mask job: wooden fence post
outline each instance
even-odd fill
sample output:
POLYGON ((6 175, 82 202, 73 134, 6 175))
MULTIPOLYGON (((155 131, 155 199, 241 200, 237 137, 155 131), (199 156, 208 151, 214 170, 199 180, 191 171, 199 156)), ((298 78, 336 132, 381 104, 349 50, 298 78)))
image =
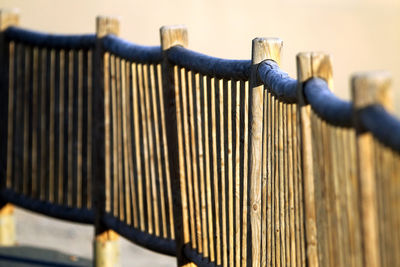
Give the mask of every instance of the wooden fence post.
POLYGON ((379 104, 390 110, 392 106, 390 95, 390 87, 391 79, 389 74, 385 72, 376 72, 374 73, 365 73, 353 75, 352 80, 352 96, 354 108, 354 119, 356 127, 356 134, 358 178, 360 187, 360 199, 361 217, 363 244, 363 266, 370 267, 380 266, 380 251, 379 242, 376 186, 374 174, 374 160, 373 137, 371 133, 364 130, 358 119, 358 111, 370 105, 379 104))
POLYGON ((303 87, 306 81, 313 77, 318 77, 324 79, 328 84, 329 88, 333 88, 332 69, 329 55, 321 53, 298 53, 297 58, 298 96, 301 133, 301 143, 302 157, 304 192, 305 221, 306 239, 306 245, 307 265, 311 267, 315 267, 319 266, 318 253, 318 245, 316 219, 315 194, 314 188, 313 151, 311 124, 311 107, 307 103, 304 97, 303 87))
MULTIPOLYGON (((5 40, 4 31, 10 26, 17 26, 19 23, 19 11, 15 9, 8 10, 2 8, 0 11, 0 89, 1 87, 0 97, 2 102, 1 109, 2 114, 8 114, 8 106, 7 102, 8 98, 8 86, 9 56, 9 47, 5 40)), ((6 203, 2 200, 0 200, 0 246, 10 246, 15 245, 16 241, 15 229, 14 208, 12 204, 6 203)), ((1 154, 1 169, 5 170, 6 159, 7 141, 7 127, 3 127, 0 130, 0 139, 2 151, 1 154)), ((0 183, 1 189, 4 189, 6 185, 5 180, 6 180, 6 176, 5 172, 2 172, 0 177, 1 181, 0 183)), ((7 125, 7 121, 3 121, 3 125, 7 125)))
MULTIPOLYGON (((109 34, 119 35, 119 20, 115 18, 100 16, 96 18, 96 31, 97 37, 94 61, 95 75, 94 79, 95 85, 93 112, 95 114, 93 131, 94 133, 94 161, 97 163, 92 166, 104 166, 105 157, 110 155, 105 155, 105 146, 104 131, 105 127, 104 114, 104 91, 110 89, 108 85, 105 85, 104 78, 104 72, 109 70, 104 70, 104 52, 102 47, 101 38, 109 34)), ((106 197, 106 190, 110 190, 106 186, 104 169, 98 167, 93 169, 94 175, 93 193, 95 204, 95 229, 94 252, 94 266, 99 267, 109 267, 120 266, 119 253, 119 235, 106 227, 103 222, 107 200, 106 197)))
POLYGON ((262 237, 261 224, 261 212, 262 208, 261 197, 261 188, 262 184, 261 180, 262 158, 263 115, 264 93, 264 86, 258 82, 257 75, 258 64, 265 60, 271 59, 280 64, 280 54, 282 46, 282 41, 277 38, 255 38, 252 42, 252 65, 250 81, 251 95, 250 110, 250 163, 249 167, 250 171, 250 212, 251 236, 252 266, 259 266, 261 263, 261 241, 262 237))
POLYGON ((177 261, 178 266, 196 266, 184 256, 184 245, 190 241, 189 233, 186 188, 184 170, 180 166, 183 159, 183 153, 179 149, 182 143, 178 141, 183 138, 177 135, 183 132, 178 133, 177 124, 177 113, 182 111, 177 110, 176 99, 176 91, 178 87, 178 82, 174 77, 174 67, 169 61, 167 57, 167 50, 174 46, 180 46, 187 47, 188 43, 188 38, 186 26, 162 26, 160 30, 161 47, 163 51, 162 76, 163 83, 164 105, 164 109, 166 113, 167 136, 168 148, 168 154, 170 170, 171 183, 173 195, 173 203, 175 234, 177 261))

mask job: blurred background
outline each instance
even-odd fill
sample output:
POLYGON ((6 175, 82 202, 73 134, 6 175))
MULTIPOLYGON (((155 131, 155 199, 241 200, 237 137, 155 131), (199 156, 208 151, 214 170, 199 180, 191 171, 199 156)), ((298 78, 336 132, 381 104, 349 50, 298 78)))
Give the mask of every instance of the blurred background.
MULTIPOLYGON (((73 0, 65 1, 43 0, 28 1, 18 0, 0 0, 0 8, 19 8, 21 17, 20 25, 26 28, 55 33, 93 33, 95 29, 95 16, 100 15, 119 16, 121 23, 121 37, 133 42, 146 45, 159 45, 159 29, 161 25, 185 24, 189 31, 189 48, 212 56, 235 59, 251 59, 251 40, 256 37, 279 37, 285 42, 282 57, 282 68, 296 78, 295 54, 302 51, 323 51, 331 54, 333 63, 335 92, 340 98, 350 99, 349 83, 351 75, 356 72, 374 70, 389 70, 393 76, 394 105, 396 112, 400 115, 400 105, 395 104, 400 100, 400 48, 400 0, 256 0, 241 1, 237 0, 151 0, 143 1, 121 0, 108 1, 98 0, 73 0)), ((56 235, 48 231, 42 231, 39 238, 32 237, 28 242, 36 242, 42 246, 46 246, 47 235, 56 235)), ((157 261, 156 257, 149 256, 155 266, 174 266, 174 260, 169 258, 157 261)), ((29 213, 23 213, 24 227, 35 222, 29 213)), ((123 260, 123 266, 138 266, 153 265, 148 262, 134 264, 123 260)), ((91 252, 91 237, 87 237, 83 242, 89 247, 88 258, 91 252)), ((60 247, 66 251, 77 245, 75 241, 69 245, 60 247)), ((27 239, 30 232, 25 230, 18 240, 27 239)), ((76 227, 70 224, 63 224, 63 227, 76 227)), ((122 250, 122 258, 127 256, 122 250)), ((64 236, 59 236, 59 243, 64 236)))

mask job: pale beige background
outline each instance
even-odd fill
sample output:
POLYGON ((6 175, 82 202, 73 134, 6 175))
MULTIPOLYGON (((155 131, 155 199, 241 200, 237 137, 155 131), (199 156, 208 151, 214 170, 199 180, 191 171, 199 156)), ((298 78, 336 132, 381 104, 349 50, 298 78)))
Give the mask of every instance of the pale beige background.
MULTIPOLYGON (((83 33, 94 32, 96 15, 112 15, 121 17, 121 37, 140 44, 153 45, 159 44, 159 26, 171 24, 186 24, 189 30, 189 47, 200 52, 219 57, 238 59, 250 59, 251 41, 254 37, 280 37, 284 42, 282 68, 295 78, 295 55, 301 51, 322 51, 330 53, 333 59, 335 91, 340 97, 349 99, 349 78, 352 73, 360 71, 385 69, 393 74, 393 87, 396 96, 395 109, 400 112, 400 105, 396 105, 400 97, 400 57, 400 0, 256 0, 241 1, 233 0, 149 0, 145 1, 117 0, 112 1, 78 0, 61 1, 55 0, 0 0, 0 7, 20 7, 21 25, 26 28, 57 33, 83 33)), ((47 234, 43 231, 42 237, 47 234)))
MULTIPOLYGON (((121 17, 121 36, 133 42, 151 45, 159 44, 159 26, 171 24, 186 24, 189 30, 189 48, 218 57, 241 59, 250 59, 251 41, 254 37, 280 37, 284 42, 282 68, 295 78, 295 54, 301 51, 322 51, 330 53, 333 59, 335 91, 338 95, 345 98, 349 97, 349 78, 352 73, 360 71, 385 69, 391 72, 394 78, 394 89, 400 87, 400 0, 250 0, 246 1, 230 0, 153 0, 142 1, 122 0, 107 1, 101 0, 71 0, 67 1, 47 0, 0 0, 0 7, 20 7, 21 25, 33 29, 58 33, 77 33, 94 32, 96 15, 102 14, 121 17)), ((400 93, 396 94, 396 99, 400 100, 400 93)))

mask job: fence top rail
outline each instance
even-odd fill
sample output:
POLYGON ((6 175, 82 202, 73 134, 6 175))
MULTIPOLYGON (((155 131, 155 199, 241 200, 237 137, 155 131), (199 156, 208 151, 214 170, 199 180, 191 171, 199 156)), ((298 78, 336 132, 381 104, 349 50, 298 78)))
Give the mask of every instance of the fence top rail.
POLYGON ((280 69, 277 63, 271 60, 267 60, 260 63, 258 67, 257 72, 258 80, 270 89, 271 92, 280 100, 288 104, 293 103, 297 103, 297 80, 292 78, 285 72, 280 69))
POLYGON ((132 43, 114 35, 108 35, 102 38, 103 48, 107 51, 112 53, 129 61, 140 63, 154 64, 161 63, 162 59, 162 52, 160 46, 144 46, 132 43))
POLYGON ((310 104, 312 108, 322 119, 335 126, 344 127, 353 127, 353 106, 352 102, 339 99, 334 93, 330 90, 326 81, 320 78, 312 78, 306 82, 304 86, 304 93, 306 101, 310 104))
POLYGON ((251 64, 251 60, 233 60, 217 58, 209 56, 184 48, 180 46, 174 46, 166 51, 167 55, 169 61, 174 64, 202 74, 217 78, 224 79, 247 80, 249 79, 251 64))
POLYGON ((382 143, 400 153, 400 120, 391 114, 382 106, 378 104, 374 104, 366 107, 359 110, 358 113, 359 122, 364 130, 371 132, 374 137, 382 143))
POLYGON ((20 42, 32 46, 43 47, 57 49, 91 49, 95 47, 96 34, 65 35, 44 33, 36 31, 24 29, 17 27, 12 26, 7 28, 4 33, 7 40, 10 41, 20 42))

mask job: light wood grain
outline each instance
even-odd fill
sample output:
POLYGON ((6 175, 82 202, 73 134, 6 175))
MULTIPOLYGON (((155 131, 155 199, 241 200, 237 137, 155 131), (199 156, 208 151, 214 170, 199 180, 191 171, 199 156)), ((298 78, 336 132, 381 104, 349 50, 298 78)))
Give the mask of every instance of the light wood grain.
POLYGON ((151 97, 150 95, 153 116, 152 120, 154 125, 154 129, 155 149, 157 161, 157 172, 158 182, 160 194, 160 199, 159 203, 161 207, 161 221, 162 225, 163 237, 166 238, 167 236, 167 223, 165 203, 166 201, 164 195, 164 180, 162 167, 160 145, 161 147, 160 141, 159 122, 157 105, 156 88, 155 74, 154 65, 150 65, 150 85, 151 97))
POLYGON ((105 189, 106 187, 105 194, 105 212, 111 212, 111 196, 110 192, 111 184, 111 135, 112 137, 111 128, 111 102, 110 81, 109 62, 110 58, 110 54, 106 52, 103 57, 104 75, 104 113, 105 143, 105 189))
POLYGON ((186 73, 184 68, 180 68, 179 76, 180 80, 180 90, 179 94, 182 105, 182 117, 177 119, 182 119, 183 131, 182 133, 184 141, 184 150, 181 151, 184 156, 186 165, 186 173, 185 177, 187 186, 188 193, 189 207, 190 229, 191 243, 193 249, 197 249, 199 246, 198 242, 199 242, 197 233, 198 231, 196 223, 196 219, 194 197, 195 191, 193 184, 192 159, 191 154, 190 141, 186 139, 190 139, 189 119, 188 115, 187 90, 187 82, 186 73))
POLYGON ((263 120, 264 87, 257 84, 257 69, 254 65, 259 63, 264 60, 269 59, 280 61, 280 52, 282 45, 282 41, 279 39, 273 39, 255 38, 252 43, 252 73, 250 82, 251 84, 251 92, 250 129, 250 149, 249 153, 250 161, 249 167, 250 183, 250 211, 252 242, 252 266, 256 266, 260 264, 261 260, 261 242, 262 238, 261 223, 261 193, 262 181, 261 177, 262 167, 262 142, 263 120))
POLYGON ((315 192, 313 166, 312 148, 311 127, 310 115, 311 113, 310 107, 305 104, 303 92, 303 83, 312 77, 319 77, 324 79, 328 84, 328 88, 333 88, 332 69, 329 56, 322 53, 301 53, 297 55, 297 74, 299 83, 298 92, 300 107, 302 152, 304 183, 305 210, 307 255, 308 263, 312 266, 319 266, 318 261, 317 227, 316 222, 315 197, 315 192))
POLYGON ((151 182, 150 163, 148 143, 148 137, 149 135, 148 130, 147 123, 149 123, 147 119, 144 91, 147 90, 144 79, 144 68, 142 64, 137 65, 138 84, 139 100, 138 104, 140 107, 141 117, 142 135, 140 138, 143 145, 143 154, 144 170, 145 190, 146 194, 147 218, 147 226, 148 226, 147 230, 150 234, 154 232, 153 214, 153 210, 152 203, 153 205, 151 182))
POLYGON ((111 105, 112 133, 111 137, 112 143, 112 154, 109 155, 112 156, 112 173, 110 177, 111 178, 110 183, 110 190, 112 190, 112 213, 114 217, 118 217, 118 163, 119 159, 118 148, 118 130, 117 99, 116 80, 116 76, 115 69, 116 71, 115 61, 115 57, 112 53, 110 56, 110 79, 111 89, 110 87, 111 93, 111 105))
POLYGON ((175 237, 175 232, 173 212, 172 194, 171 189, 171 181, 169 169, 168 148, 166 133, 165 117, 164 104, 164 99, 162 89, 161 69, 161 65, 159 64, 157 65, 158 81, 158 87, 160 91, 159 93, 160 113, 161 124, 162 130, 162 140, 164 155, 164 161, 166 173, 167 194, 168 198, 169 216, 170 230, 171 234, 171 238, 174 239, 175 237))
POLYGON ((194 119, 193 96, 193 77, 192 71, 186 71, 187 79, 187 88, 181 94, 185 93, 188 107, 188 121, 189 135, 185 136, 190 140, 185 141, 190 145, 190 149, 189 153, 191 153, 192 176, 194 197, 195 226, 196 238, 198 245, 197 250, 199 253, 203 253, 203 240, 202 227, 200 207, 200 201, 199 197, 200 191, 199 184, 198 163, 197 152, 196 139, 194 119))
POLYGON ((99 38, 103 37, 109 34, 112 34, 118 36, 120 31, 120 25, 119 20, 117 17, 103 16, 97 16, 96 19, 96 34, 98 38, 99 38))
POLYGON ((214 188, 214 195, 215 217, 215 233, 216 255, 216 261, 217 265, 222 265, 221 248, 221 239, 219 202, 219 194, 220 190, 218 185, 218 181, 217 158, 217 130, 216 123, 217 125, 216 116, 216 100, 215 98, 216 94, 216 90, 215 85, 216 81, 215 78, 211 78, 211 84, 210 93, 211 101, 210 99, 211 111, 212 139, 212 143, 213 175, 212 173, 214 188))
POLYGON ((210 153, 210 145, 209 139, 210 141, 209 130, 209 115, 208 91, 207 80, 208 82, 207 76, 203 76, 203 97, 204 119, 204 142, 205 164, 205 170, 207 197, 207 211, 209 236, 210 250, 210 261, 213 262, 215 261, 214 236, 214 229, 213 225, 214 221, 213 219, 212 204, 212 188, 211 190, 212 182, 211 166, 210 153))
POLYGON ((203 254, 205 258, 210 256, 209 248, 210 238, 207 233, 210 226, 212 225, 207 223, 207 208, 205 176, 205 154, 203 142, 203 123, 202 116, 201 85, 204 86, 204 84, 201 84, 201 80, 200 74, 196 73, 194 75, 195 83, 194 81, 195 86, 196 102, 195 108, 196 112, 195 114, 197 126, 197 139, 198 149, 199 171, 199 181, 200 185, 201 197, 201 212, 202 226, 203 248, 203 254))
MULTIPOLYGON (((183 227, 184 243, 190 242, 193 235, 190 231, 189 224, 189 216, 187 196, 187 191, 185 171, 185 158, 183 153, 179 153, 179 176, 181 189, 182 207, 182 217, 183 227)), ((183 152, 184 147, 183 142, 183 137, 182 135, 183 131, 183 127, 181 119, 182 115, 181 101, 179 95, 180 88, 179 87, 179 77, 178 68, 176 65, 174 68, 175 92, 176 111, 177 121, 178 143, 178 147, 179 151, 183 152)))
POLYGON ((129 100, 127 92, 126 79, 126 63, 123 58, 121 61, 121 104, 122 112, 121 110, 122 122, 122 127, 123 159, 123 163, 124 168, 123 172, 124 178, 123 184, 124 190, 123 189, 124 195, 123 194, 124 202, 124 207, 123 212, 126 224, 131 224, 131 204, 132 202, 130 192, 131 192, 130 185, 130 170, 129 172, 130 167, 129 160, 130 162, 129 154, 129 150, 130 146, 128 136, 128 132, 130 132, 130 128, 128 131, 128 122, 129 118, 128 111, 127 107, 129 100))
POLYGON ((235 136, 235 158, 234 162, 235 170, 234 198, 235 212, 235 266, 240 267, 241 265, 241 214, 240 210, 241 188, 241 184, 242 178, 240 174, 241 167, 240 160, 240 130, 241 108, 241 89, 243 82, 237 80, 236 84, 236 88, 235 107, 235 118, 234 116, 235 124, 235 128, 234 132, 235 136))
POLYGON ((247 195, 248 188, 248 184, 249 180, 247 176, 248 170, 248 161, 249 153, 248 149, 249 127, 248 125, 249 121, 249 82, 246 81, 244 85, 244 96, 243 98, 244 102, 242 111, 244 116, 243 121, 244 128, 243 132, 244 132, 243 136, 244 140, 243 145, 243 173, 244 173, 242 190, 243 194, 242 205, 243 210, 242 225, 242 261, 241 265, 246 267, 247 263, 247 237, 248 233, 247 229, 248 225, 248 221, 247 217, 248 213, 248 193, 247 195))
POLYGON ((142 166, 141 143, 142 137, 140 133, 140 124, 139 119, 141 120, 139 112, 139 103, 141 103, 138 94, 138 92, 142 86, 138 86, 138 67, 134 62, 131 66, 132 78, 132 90, 133 98, 132 96, 133 114, 134 137, 135 145, 136 169, 137 180, 138 186, 138 204, 140 223, 140 230, 145 231, 145 213, 144 215, 145 209, 144 205, 143 184, 143 179, 144 181, 143 175, 142 166))
MULTIPOLYGON (((374 176, 374 154, 373 137, 371 133, 367 132, 363 132, 361 128, 357 128, 357 137, 358 175, 360 186, 361 212, 362 232, 363 239, 364 266, 373 267, 380 266, 381 253, 385 253, 379 245, 380 240, 379 231, 379 225, 377 201, 377 182, 374 176)), ((354 106, 357 111, 369 105, 379 104, 390 109, 391 107, 390 89, 391 85, 391 78, 389 74, 385 72, 377 72, 373 73, 363 73, 357 74, 352 77, 352 94, 354 106)))
POLYGON ((11 26, 18 26, 20 21, 19 10, 17 9, 11 9, 1 8, 0 11, 0 31, 4 31, 6 29, 11 26))
POLYGON ((158 236, 160 235, 160 222, 158 208, 158 199, 156 183, 156 169, 155 171, 156 165, 154 152, 153 135, 153 125, 154 121, 153 116, 150 105, 150 96, 149 96, 151 89, 149 81, 149 65, 145 64, 147 65, 143 65, 144 88, 144 92, 145 102, 142 102, 145 104, 146 110, 145 110, 147 122, 148 148, 149 157, 150 161, 150 166, 151 188, 151 197, 153 205, 155 234, 158 236))

